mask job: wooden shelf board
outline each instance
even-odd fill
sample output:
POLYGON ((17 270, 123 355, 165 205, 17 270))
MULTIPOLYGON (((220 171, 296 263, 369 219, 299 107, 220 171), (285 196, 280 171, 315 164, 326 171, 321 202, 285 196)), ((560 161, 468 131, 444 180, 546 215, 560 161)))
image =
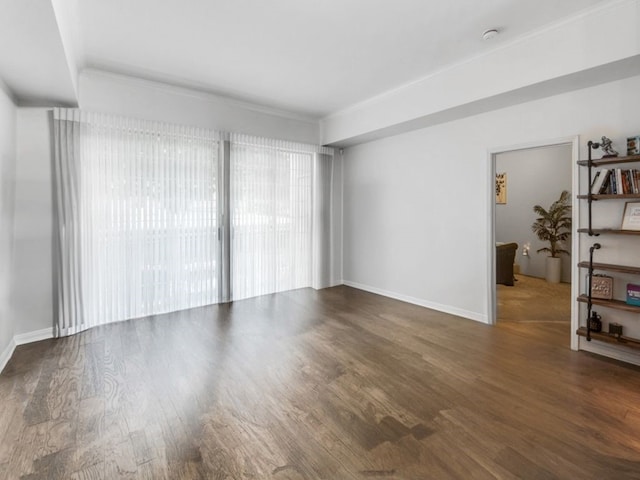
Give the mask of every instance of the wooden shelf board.
MULTIPOLYGON (((590 334, 591 338, 595 340, 621 345, 633 348, 640 348, 640 339, 634 339, 636 338, 622 336, 618 337, 602 332, 595 332, 591 331, 590 334)), ((580 327, 576 332, 577 335, 585 337, 587 336, 587 327, 580 327)))
MULTIPOLYGON (((640 231, 627 230, 615 229, 592 229, 592 233, 597 235, 604 234, 613 234, 634 235, 640 235, 640 231)), ((589 233, 588 228, 579 228, 577 233, 589 233)))
MULTIPOLYGON (((592 305, 596 305, 614 309, 621 310, 633 313, 640 313, 640 307, 638 306, 630 305, 625 302, 618 300, 610 300, 598 299, 592 298, 592 305)), ((579 302, 586 303, 588 302, 588 297, 583 294, 578 297, 577 299, 579 302)))
MULTIPOLYGON (((640 199, 640 194, 594 194, 591 196, 594 201, 600 200, 619 199, 640 199)), ((578 199, 588 199, 588 195, 582 194, 577 196, 578 199)))
MULTIPOLYGON (((636 274, 640 275, 640 267, 634 267, 630 266, 599 263, 594 262, 593 265, 594 270, 599 270, 615 272, 619 273, 632 274, 636 274)), ((589 268, 589 261, 582 261, 578 263, 578 267, 583 268, 589 268)))
MULTIPOLYGON (((635 155, 631 156, 623 156, 607 158, 595 159, 591 159, 591 166, 596 167, 605 165, 622 164, 627 163, 640 162, 640 155, 635 155)), ((588 166, 590 160, 579 160, 578 165, 584 166, 588 166)))

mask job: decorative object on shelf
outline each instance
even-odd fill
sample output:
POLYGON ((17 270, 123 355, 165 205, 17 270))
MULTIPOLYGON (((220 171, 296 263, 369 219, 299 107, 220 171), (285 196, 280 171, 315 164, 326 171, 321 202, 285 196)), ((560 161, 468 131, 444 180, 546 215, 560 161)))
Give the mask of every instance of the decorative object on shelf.
POLYGON ((636 155, 640 154, 640 135, 632 137, 627 137, 627 155, 636 155))
POLYGON ((591 279, 591 298, 611 300, 613 297, 613 278, 610 276, 599 274, 594 274, 591 279))
POLYGON ((608 158, 615 157, 619 156, 617 151, 613 149, 611 140, 605 136, 601 136, 601 145, 600 147, 603 152, 603 158, 608 158))
POLYGON ((561 247, 571 234, 571 213, 570 194, 566 190, 561 192, 559 199, 552 203, 548 210, 539 205, 533 206, 533 211, 539 216, 532 225, 532 230, 538 237, 542 241, 549 242, 549 247, 544 247, 537 250, 537 253, 546 252, 551 253, 546 262, 546 280, 550 283, 559 283, 561 276, 561 260, 560 255, 564 254, 569 255, 569 251, 561 247))
POLYGON ((640 306, 640 285, 629 283, 627 285, 626 303, 629 305, 640 306))
POLYGON ((507 204, 507 172, 501 173, 496 173, 496 204, 507 204))
POLYGON ((624 230, 640 231, 640 202, 627 202, 624 211, 622 224, 621 229, 624 230))
POLYGON ((591 315, 589 318, 589 330, 593 332, 601 332, 602 328, 602 324, 601 317, 596 311, 592 311, 591 315))
POLYGON ((623 332, 623 326, 620 324, 614 322, 609 324, 609 334, 618 337, 618 338, 622 336, 623 332))

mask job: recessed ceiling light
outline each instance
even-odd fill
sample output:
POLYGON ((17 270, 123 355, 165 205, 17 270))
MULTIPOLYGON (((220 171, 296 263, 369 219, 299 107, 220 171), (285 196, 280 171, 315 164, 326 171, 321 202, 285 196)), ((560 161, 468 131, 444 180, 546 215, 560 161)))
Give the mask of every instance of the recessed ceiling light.
POLYGON ((497 29, 488 29, 490 30, 486 30, 482 35, 483 40, 489 40, 498 35, 498 33, 499 33, 497 29))

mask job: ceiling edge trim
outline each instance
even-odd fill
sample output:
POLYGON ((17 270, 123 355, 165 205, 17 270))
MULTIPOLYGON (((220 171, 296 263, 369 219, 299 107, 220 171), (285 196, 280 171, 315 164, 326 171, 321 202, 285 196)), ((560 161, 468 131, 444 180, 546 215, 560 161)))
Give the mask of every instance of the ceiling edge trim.
POLYGON ((568 24, 593 14, 625 4, 639 3, 639 0, 612 0, 585 9, 571 16, 560 19, 514 38, 510 41, 485 51, 481 53, 447 65, 427 75, 405 83, 369 98, 333 112, 321 118, 321 121, 327 120, 347 114, 356 112, 367 106, 376 104, 396 95, 404 90, 467 64, 478 61, 504 50, 515 47, 550 31, 558 29, 568 24))
POLYGON ((319 125, 320 118, 304 115, 289 111, 261 105, 214 93, 206 90, 164 82, 153 79, 121 73, 111 71, 95 67, 83 68, 79 75, 94 75, 108 78, 112 81, 127 84, 132 84, 158 90, 190 97, 223 103, 230 106, 252 111, 259 113, 270 115, 315 125, 319 125))

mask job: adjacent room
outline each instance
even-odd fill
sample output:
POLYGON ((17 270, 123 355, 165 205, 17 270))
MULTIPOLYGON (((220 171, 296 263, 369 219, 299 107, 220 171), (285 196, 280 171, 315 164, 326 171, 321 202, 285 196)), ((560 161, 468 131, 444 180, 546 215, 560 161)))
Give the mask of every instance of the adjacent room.
POLYGON ((517 327, 524 323, 535 324, 536 331, 557 337, 559 343, 568 344, 571 333, 571 267, 572 263, 571 242, 571 196, 573 167, 572 144, 566 143, 502 152, 495 155, 496 185, 495 235, 496 241, 496 321, 506 326, 517 327))
POLYGON ((640 109, 640 0, 386 2, 163 0, 6 0, 0 7, 0 266, 0 478, 15 479, 627 479, 640 478, 640 109))

